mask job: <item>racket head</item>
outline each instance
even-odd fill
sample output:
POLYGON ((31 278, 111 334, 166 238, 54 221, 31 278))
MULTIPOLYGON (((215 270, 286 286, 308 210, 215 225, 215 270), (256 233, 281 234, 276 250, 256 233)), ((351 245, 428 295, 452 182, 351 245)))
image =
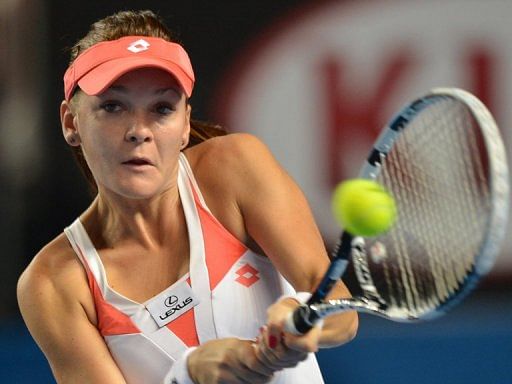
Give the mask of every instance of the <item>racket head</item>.
POLYGON ((367 238, 352 251, 352 264, 364 298, 369 300, 373 308, 370 312, 398 321, 410 321, 436 318, 461 301, 491 269, 499 252, 506 231, 509 199, 509 178, 505 150, 496 124, 490 112, 476 97, 464 90, 453 88, 437 88, 403 108, 382 131, 360 173, 360 177, 375 180, 385 187, 397 202, 398 217, 396 223, 388 232, 373 238, 367 238))

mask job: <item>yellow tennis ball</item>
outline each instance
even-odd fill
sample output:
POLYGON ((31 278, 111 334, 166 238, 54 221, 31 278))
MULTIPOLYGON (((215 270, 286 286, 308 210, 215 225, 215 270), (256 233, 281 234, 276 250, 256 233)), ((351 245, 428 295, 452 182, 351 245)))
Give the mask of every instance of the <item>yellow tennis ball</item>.
POLYGON ((334 216, 341 226, 352 235, 370 237, 378 235, 388 230, 395 221, 397 213, 395 201, 391 195, 378 183, 374 181, 362 179, 353 179, 341 183, 336 187, 332 199, 332 207, 334 216))

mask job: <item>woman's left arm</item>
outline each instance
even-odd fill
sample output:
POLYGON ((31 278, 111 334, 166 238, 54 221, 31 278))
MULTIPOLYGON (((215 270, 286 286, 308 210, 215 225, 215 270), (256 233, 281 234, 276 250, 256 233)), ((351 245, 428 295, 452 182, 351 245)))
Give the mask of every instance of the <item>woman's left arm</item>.
MULTIPOLYGON (((298 291, 312 292, 318 284, 330 264, 323 241, 305 197, 299 187, 277 162, 267 148, 261 141, 250 135, 238 135, 232 147, 239 162, 235 169, 239 173, 236 178, 242 181, 237 187, 237 204, 244 219, 246 229, 251 238, 259 245, 278 270, 293 286, 298 291)), ((299 337, 286 334, 286 346, 306 352, 314 351, 319 347, 330 347, 340 345, 349 341, 354 337, 357 329, 358 319, 354 311, 327 318, 321 331, 317 329, 305 336, 299 337)), ((300 304, 294 299, 284 299, 269 308, 266 340, 268 345, 269 336, 280 338, 285 320, 291 311, 300 304)), ((350 297, 350 292, 340 280, 328 298, 350 297)))

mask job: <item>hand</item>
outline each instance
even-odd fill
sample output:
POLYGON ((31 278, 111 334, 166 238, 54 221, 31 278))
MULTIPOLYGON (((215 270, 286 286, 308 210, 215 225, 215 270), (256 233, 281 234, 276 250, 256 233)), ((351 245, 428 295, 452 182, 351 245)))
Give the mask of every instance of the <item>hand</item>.
POLYGON ((253 383, 257 384, 269 382, 272 378, 274 370, 270 368, 259 360, 256 355, 256 348, 253 341, 246 340, 242 340, 235 338, 228 338, 224 339, 214 340, 205 343, 200 346, 191 353, 188 358, 188 366, 189 374, 193 381, 198 384, 226 384, 253 383))
POLYGON ((295 367, 300 362, 306 359, 309 353, 303 351, 291 348, 287 344, 284 333, 281 333, 279 336, 271 335, 270 336, 268 326, 263 327, 255 345, 256 347, 256 356, 260 362, 273 371, 278 371, 286 368, 295 367))
MULTIPOLYGON (((332 348, 347 343, 355 337, 358 326, 358 319, 357 312, 350 311, 330 316, 321 321, 312 329, 304 335, 297 336, 297 335, 286 333, 284 339, 287 346, 292 349, 305 352, 316 352, 320 348, 332 348)), ((283 331, 288 318, 300 304, 296 299, 288 297, 281 300, 269 307, 267 314, 268 320, 267 324, 268 328, 269 341, 274 340, 281 341, 280 335, 283 331)), ((350 297, 350 294, 342 282, 340 280, 326 299, 345 297, 350 297)))
POLYGON ((288 348, 297 351, 306 353, 317 352, 320 345, 320 337, 322 333, 322 325, 320 323, 304 335, 297 335, 290 333, 286 333, 285 324, 289 316, 291 316, 294 310, 300 306, 299 302, 292 298, 285 298, 270 306, 267 311, 267 335, 268 333, 267 344, 270 346, 284 342, 288 348))

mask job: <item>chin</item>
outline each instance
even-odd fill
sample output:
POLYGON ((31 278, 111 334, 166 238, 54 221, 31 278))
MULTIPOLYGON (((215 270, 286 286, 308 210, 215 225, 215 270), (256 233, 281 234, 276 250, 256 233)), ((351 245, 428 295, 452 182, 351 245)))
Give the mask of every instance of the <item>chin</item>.
POLYGON ((152 198, 158 195, 157 193, 153 193, 146 191, 128 191, 124 193, 120 193, 123 197, 134 200, 147 200, 152 198))
POLYGON ((122 191, 121 195, 122 195, 127 198, 137 200, 145 200, 153 198, 158 196, 162 193, 160 189, 150 188, 133 188, 126 190, 122 191))
POLYGON ((139 182, 128 182, 128 180, 124 180, 126 181, 120 185, 115 186, 111 186, 109 189, 117 195, 130 199, 141 200, 150 199, 157 196, 161 194, 163 190, 162 186, 157 183, 139 182))

